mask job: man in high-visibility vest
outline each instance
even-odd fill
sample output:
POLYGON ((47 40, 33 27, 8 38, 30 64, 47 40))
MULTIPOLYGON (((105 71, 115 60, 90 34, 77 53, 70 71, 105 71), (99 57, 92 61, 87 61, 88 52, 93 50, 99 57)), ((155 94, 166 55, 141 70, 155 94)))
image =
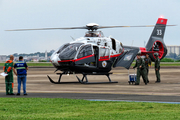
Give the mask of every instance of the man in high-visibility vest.
POLYGON ((23 89, 24 95, 27 95, 26 90, 26 78, 28 67, 26 63, 26 62, 23 61, 23 57, 21 55, 19 58, 19 61, 15 63, 14 68, 17 69, 17 75, 18 89, 17 95, 20 95, 21 85, 21 81, 23 84, 23 89))
POLYGON ((14 81, 13 78, 13 72, 12 72, 13 70, 16 75, 17 75, 16 71, 14 70, 13 65, 14 56, 12 55, 10 55, 10 59, 7 61, 5 62, 7 63, 5 63, 3 68, 4 72, 8 74, 5 78, 6 90, 6 95, 14 95, 13 90, 14 83, 12 82, 14 81))

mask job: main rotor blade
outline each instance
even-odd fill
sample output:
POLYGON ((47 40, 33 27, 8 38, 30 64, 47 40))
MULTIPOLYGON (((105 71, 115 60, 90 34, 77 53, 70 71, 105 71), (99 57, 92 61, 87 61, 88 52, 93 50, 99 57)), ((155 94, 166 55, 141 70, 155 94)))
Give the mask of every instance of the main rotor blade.
POLYGON ((7 30, 4 31, 24 31, 37 30, 53 30, 62 29, 66 30, 71 29, 88 29, 85 27, 71 27, 69 28, 44 28, 30 29, 19 29, 7 30))
MULTIPOLYGON (((57 30, 64 29, 62 30, 76 29, 86 29, 90 30, 89 27, 85 26, 87 27, 77 27, 63 28, 44 28, 30 29, 20 29, 6 30, 4 31, 24 31, 39 30, 57 30)), ((100 26, 96 27, 96 31, 98 29, 110 28, 114 28, 129 27, 154 27, 155 25, 145 25, 141 26, 100 26)), ((175 25, 165 25, 167 26, 177 26, 175 25)), ((156 25, 157 26, 165 26, 163 25, 156 25)))
MULTIPOLYGON (((127 27, 148 27, 161 26, 165 26, 163 25, 144 25, 140 26, 101 26, 97 29, 110 28, 114 28, 127 27)), ((177 26, 175 25, 165 25, 168 26, 177 26)))

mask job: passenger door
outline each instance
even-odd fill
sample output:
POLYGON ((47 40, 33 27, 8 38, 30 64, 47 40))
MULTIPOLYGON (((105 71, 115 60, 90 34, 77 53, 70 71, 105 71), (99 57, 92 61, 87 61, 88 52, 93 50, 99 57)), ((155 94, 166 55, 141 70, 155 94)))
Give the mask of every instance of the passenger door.
POLYGON ((101 68, 111 68, 111 64, 112 66, 110 59, 110 49, 105 47, 100 47, 99 50, 99 62, 98 67, 101 68))
POLYGON ((77 55, 77 59, 75 60, 75 64, 83 65, 84 64, 88 65, 92 65, 92 62, 95 62, 94 54, 92 48, 92 46, 90 45, 84 45, 86 46, 82 46, 80 49, 79 53, 77 55))

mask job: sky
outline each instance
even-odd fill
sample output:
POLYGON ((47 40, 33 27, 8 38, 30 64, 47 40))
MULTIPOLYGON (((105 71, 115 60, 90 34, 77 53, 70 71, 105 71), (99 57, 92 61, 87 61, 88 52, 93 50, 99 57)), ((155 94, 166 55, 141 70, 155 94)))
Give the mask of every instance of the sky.
MULTIPOLYGON (((57 30, 35 31, 4 31, 11 29, 22 29, 56 27, 79 27, 84 26, 89 23, 96 23, 103 26, 118 25, 153 25, 157 22, 158 17, 163 16, 168 19, 167 24, 172 25, 178 25, 174 27, 167 27, 164 38, 166 45, 180 45, 180 0, 0 0, 0 55, 7 55, 17 53, 28 53, 43 52, 58 48, 65 43, 72 41, 71 35, 74 38, 78 38, 83 36, 87 30, 57 30)), ((144 47, 144 41, 147 42, 151 34, 153 27, 148 27, 144 28, 121 28, 101 29, 105 36, 110 36, 120 41, 125 45, 131 45, 135 46, 144 47)))

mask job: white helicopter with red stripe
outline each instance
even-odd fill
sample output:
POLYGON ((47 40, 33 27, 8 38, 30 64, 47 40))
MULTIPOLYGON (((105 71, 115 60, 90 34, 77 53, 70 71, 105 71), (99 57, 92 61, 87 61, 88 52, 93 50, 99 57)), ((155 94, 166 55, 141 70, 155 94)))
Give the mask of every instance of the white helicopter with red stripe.
POLYGON ((58 72, 58 70, 63 71, 60 73, 56 73, 60 75, 58 82, 54 82, 48 75, 48 77, 51 82, 56 84, 60 84, 61 76, 64 74, 83 74, 83 78, 81 80, 77 75, 78 82, 83 83, 89 83, 86 75, 106 75, 110 81, 107 83, 118 83, 116 82, 112 82, 109 76, 112 67, 116 67, 120 66, 129 69, 130 66, 137 54, 137 53, 141 53, 142 56, 148 53, 152 61, 156 60, 153 53, 158 52, 160 59, 164 58, 167 53, 167 49, 165 44, 163 40, 164 35, 166 26, 175 26, 173 25, 166 25, 168 19, 162 18, 158 18, 156 25, 140 26, 99 26, 98 24, 94 23, 87 24, 85 27, 58 28, 51 28, 29 29, 22 29, 12 30, 10 31, 33 30, 41 30, 64 29, 85 29, 89 30, 85 34, 85 36, 77 39, 69 43, 64 44, 53 53, 51 57, 51 62, 58 72), (154 27, 154 29, 145 48, 139 47, 125 46, 119 41, 113 38, 109 37, 105 37, 101 31, 98 31, 98 29, 111 28, 116 28, 119 27, 154 27), (83 81, 85 77, 86 81, 83 81))

